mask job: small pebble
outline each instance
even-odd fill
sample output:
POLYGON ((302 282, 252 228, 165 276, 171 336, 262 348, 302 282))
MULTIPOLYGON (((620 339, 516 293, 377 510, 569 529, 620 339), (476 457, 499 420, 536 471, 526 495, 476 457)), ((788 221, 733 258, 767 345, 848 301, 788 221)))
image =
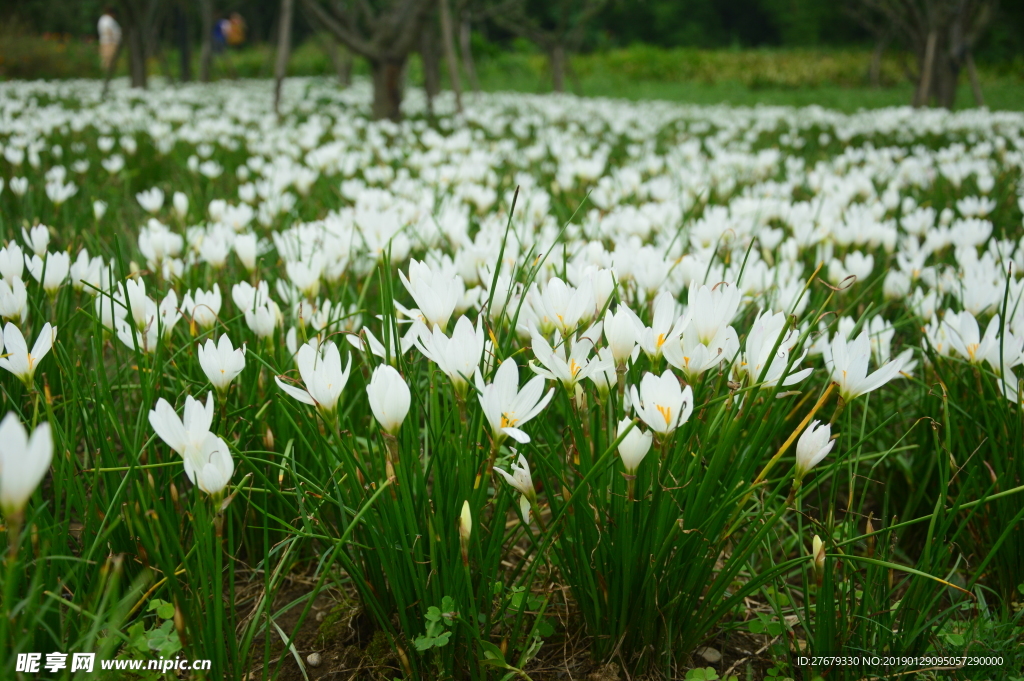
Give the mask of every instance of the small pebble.
POLYGON ((719 662, 722 658, 722 654, 714 648, 706 647, 697 651, 706 661, 713 664, 719 662))
POLYGON ((321 611, 316 614, 315 618, 317 622, 322 622, 325 617, 326 613, 327 612, 321 611))
POLYGON ((318 667, 321 663, 321 656, 318 652, 313 652, 308 656, 306 660, 307 664, 311 667, 318 667))

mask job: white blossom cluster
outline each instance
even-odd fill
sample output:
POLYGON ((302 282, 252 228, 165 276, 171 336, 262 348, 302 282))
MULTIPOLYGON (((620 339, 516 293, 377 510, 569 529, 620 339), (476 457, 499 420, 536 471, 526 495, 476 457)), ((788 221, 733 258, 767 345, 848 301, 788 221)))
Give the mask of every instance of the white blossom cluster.
POLYGON ((833 379, 847 400, 915 372, 925 349, 983 367, 997 375, 1006 398, 1017 401, 1017 367, 1024 362, 1023 115, 975 110, 955 113, 901 108, 846 115, 813 107, 742 109, 515 94, 471 94, 459 115, 446 95, 436 99, 432 119, 418 90, 408 94, 403 123, 370 120, 371 91, 364 82, 342 91, 323 81, 294 79, 287 83, 283 120, 274 115, 266 82, 167 87, 141 93, 115 87, 106 101, 91 82, 0 84, 0 185, 9 212, 31 198, 66 209, 83 204, 102 231, 128 229, 144 273, 126 280, 113 274, 111 259, 81 249, 71 256, 61 223, 6 231, 0 255, 0 314, 17 328, 29 321, 27 289, 38 284, 53 299, 68 285, 95 297, 95 314, 122 343, 152 353, 162 341, 173 345, 180 318, 193 329, 210 330, 227 310, 243 315, 249 336, 208 348, 202 365, 218 391, 244 366, 244 344, 282 336, 301 369, 305 390, 279 380, 284 390, 332 415, 349 373, 333 340, 318 342, 316 334, 346 332, 352 345, 383 357, 416 350, 446 373, 460 396, 475 388, 497 438, 529 439, 520 426, 546 405, 544 381, 554 381, 575 395, 586 380, 606 395, 642 354, 651 368, 623 397, 651 431, 666 435, 687 420, 702 375, 720 370, 736 383, 795 386, 817 370, 833 379), (109 206, 89 194, 144 162, 179 167, 180 174, 134 196, 145 218, 133 226, 104 223, 109 206), (386 257, 401 270, 395 305, 402 332, 386 350, 377 314, 338 292, 367 278, 386 257), (520 399, 518 376, 499 372, 491 385, 481 378, 491 341, 480 325, 483 319, 516 332, 540 383, 528 383, 529 399, 520 399), (809 320, 813 273, 848 297, 865 290, 873 303, 861 317, 809 320), (197 268, 210 273, 202 289, 181 285, 197 268), (316 365, 336 376, 331 386, 317 384, 316 365))

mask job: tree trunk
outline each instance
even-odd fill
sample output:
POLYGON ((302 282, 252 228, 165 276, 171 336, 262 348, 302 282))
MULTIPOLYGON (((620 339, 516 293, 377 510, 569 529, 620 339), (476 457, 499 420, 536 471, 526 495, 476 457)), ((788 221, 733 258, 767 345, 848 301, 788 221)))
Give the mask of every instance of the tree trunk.
POLYGON ((869 82, 871 87, 878 88, 881 86, 881 71, 882 59, 890 38, 888 33, 878 38, 875 47, 873 51, 869 69, 869 82))
POLYGON ((937 31, 933 30, 929 33, 922 58, 918 86, 916 90, 913 105, 917 107, 926 105, 932 91, 932 76, 935 60, 938 36, 937 31))
POLYGON ((549 51, 549 62, 551 70, 553 88, 555 92, 561 93, 565 91, 564 81, 565 77, 565 53, 564 46, 557 44, 549 51))
POLYGON ((200 80, 205 83, 209 83, 211 76, 211 67, 213 54, 212 49, 213 17, 213 11, 212 0, 199 0, 201 20, 202 32, 200 63, 200 80))
POLYGON ((128 25, 126 33, 126 40, 128 49, 130 81, 133 88, 146 88, 147 80, 145 50, 142 27, 133 21, 128 25))
POLYGON ((950 56, 949 51, 944 49, 939 51, 933 74, 933 91, 937 105, 951 110, 955 105, 959 76, 960 66, 958 62, 950 56))
POLYGON ((178 45, 180 57, 180 78, 181 82, 188 82, 192 80, 191 63, 191 42, 188 30, 187 16, 180 6, 175 8, 176 41, 178 45))
POLYGON ((373 103, 373 115, 376 120, 388 119, 398 122, 401 117, 401 105, 403 90, 404 69, 406 62, 406 56, 398 58, 382 58, 371 61, 374 96, 373 103))
POLYGON ((462 105, 461 94, 462 90, 455 51, 452 22, 449 7, 449 0, 440 0, 440 9, 443 43, 451 87, 455 95, 457 112, 462 113, 462 105))
POLYGON ((280 116, 279 108, 282 85, 285 77, 291 49, 291 36, 294 11, 294 0, 281 0, 281 10, 279 24, 279 33, 275 68, 274 109, 276 115, 280 116))
POLYGON ((479 92, 480 88, 479 80, 475 68, 475 63, 472 51, 471 40, 471 24, 467 19, 463 18, 460 25, 460 47, 462 55, 463 67, 465 69, 470 86, 473 92, 479 92))
POLYGON ((976 106, 983 107, 985 104, 983 95, 974 61, 971 52, 968 51, 965 58, 968 74, 976 106))
POLYGON ((433 101, 440 91, 440 67, 436 33, 431 26, 425 26, 420 35, 420 43, 419 48, 423 69, 423 85, 427 100, 428 111, 430 115, 434 115, 433 101))

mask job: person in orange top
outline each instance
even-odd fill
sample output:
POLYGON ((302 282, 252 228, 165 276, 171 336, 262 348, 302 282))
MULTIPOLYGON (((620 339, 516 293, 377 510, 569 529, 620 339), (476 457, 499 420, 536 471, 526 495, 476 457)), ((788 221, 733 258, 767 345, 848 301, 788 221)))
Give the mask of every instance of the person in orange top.
POLYGON ((227 44, 231 47, 238 47, 244 43, 246 35, 246 25, 243 17, 237 12, 233 12, 228 21, 226 33, 226 38, 227 44))
POLYGON ((114 11, 112 7, 107 7, 98 22, 99 45, 101 62, 104 71, 109 69, 117 52, 117 48, 121 40, 121 28, 114 17, 114 11))

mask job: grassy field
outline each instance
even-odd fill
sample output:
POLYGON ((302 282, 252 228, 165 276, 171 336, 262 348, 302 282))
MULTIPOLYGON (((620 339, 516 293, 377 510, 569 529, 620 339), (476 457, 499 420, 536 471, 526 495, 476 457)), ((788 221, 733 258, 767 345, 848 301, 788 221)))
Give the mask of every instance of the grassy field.
MULTIPOLYGON (((567 79, 569 88, 586 96, 615 97, 632 100, 655 99, 702 105, 708 104, 805 106, 816 105, 852 113, 858 109, 907 105, 914 91, 905 78, 900 55, 888 54, 881 64, 879 88, 866 84, 870 52, 860 49, 830 50, 759 50, 731 51, 669 50, 640 46, 573 57, 573 70, 579 77, 567 79)), ((72 40, 50 40, 0 34, 0 78, 97 78, 101 76, 95 46, 72 40)), ((524 50, 508 52, 485 45, 476 61, 482 91, 512 91, 542 93, 550 91, 550 76, 544 56, 524 50)), ((1024 62, 981 67, 981 80, 987 107, 999 110, 1024 110, 1024 62)), ((258 45, 227 53, 214 63, 214 78, 266 78, 272 75, 274 53, 271 45, 258 45)), ((297 47, 290 63, 289 76, 330 76, 336 72, 321 43, 312 39, 297 47)), ((151 74, 178 77, 178 54, 168 49, 165 60, 153 58, 148 66, 151 74)), ((422 83, 422 70, 418 55, 412 55, 406 79, 413 86, 422 83)), ((975 106, 965 77, 958 97, 958 108, 975 106)), ((364 61, 356 59, 352 72, 357 76, 369 74, 364 61)), ((124 77, 128 71, 123 57, 117 75, 124 77)), ((192 72, 198 74, 198 56, 194 57, 192 72)), ((442 68, 442 83, 447 87, 448 73, 442 68)))
POLYGON ((368 82, 343 90, 321 77, 286 82, 281 118, 273 111, 267 79, 133 90, 120 81, 103 101, 96 80, 0 83, 0 315, 4 322, 0 380, 0 680, 257 681, 415 680, 860 681, 882 677, 922 681, 1020 681, 1024 662, 1024 182, 1024 114, 893 109, 848 115, 823 109, 737 109, 515 93, 472 96, 460 116, 446 94, 428 116, 421 92, 409 91, 402 124, 371 120, 368 82), (95 655, 96 677, 60 666, 74 655, 95 655), (190 664, 157 671, 129 664, 190 664))

